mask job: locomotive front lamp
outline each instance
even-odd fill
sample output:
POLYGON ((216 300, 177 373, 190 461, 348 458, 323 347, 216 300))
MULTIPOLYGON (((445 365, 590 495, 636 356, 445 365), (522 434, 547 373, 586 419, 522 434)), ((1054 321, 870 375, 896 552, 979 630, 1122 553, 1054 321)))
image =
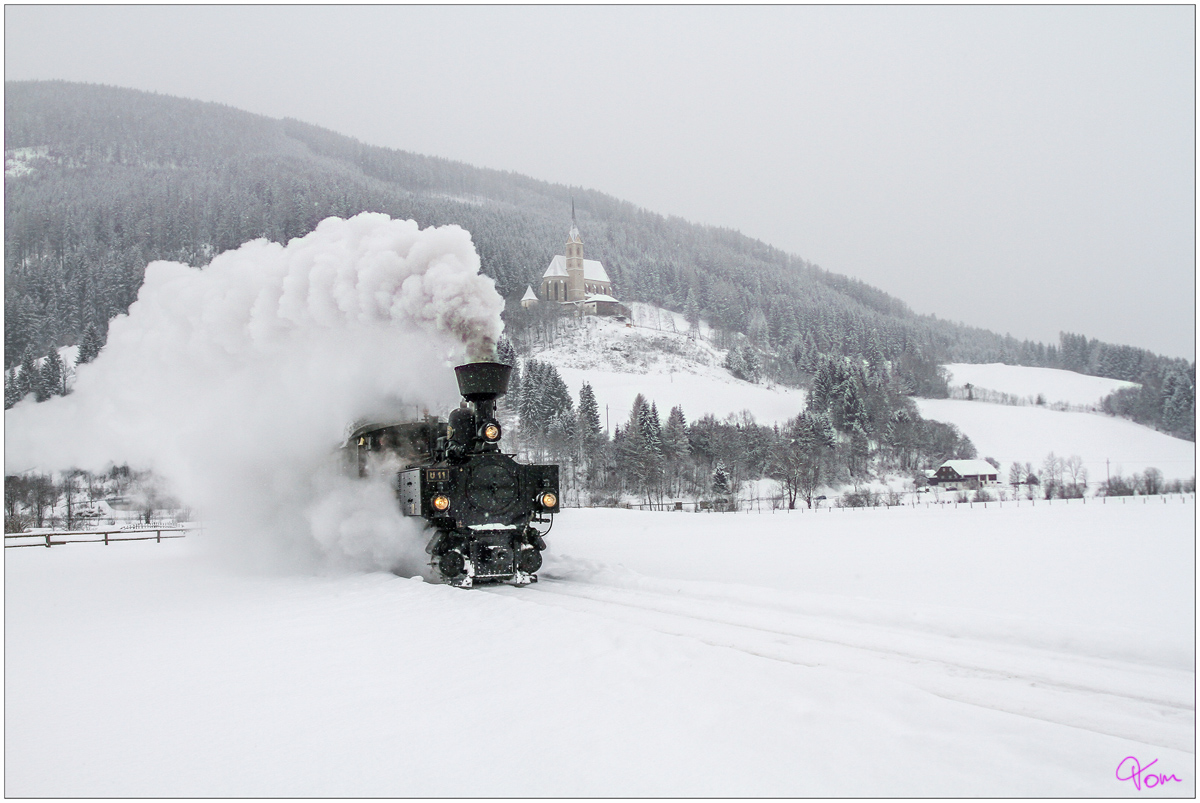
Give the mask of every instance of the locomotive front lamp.
POLYGON ((501 436, 501 428, 496 422, 488 422, 483 429, 483 436, 486 441, 493 443, 499 440, 501 436))
POLYGON ((540 501, 543 506, 547 508, 553 508, 557 503, 557 498, 555 494, 550 492, 546 492, 540 497, 540 501))
POLYGON ((436 495, 431 500, 432 505, 437 511, 442 512, 446 511, 450 505, 450 501, 448 497, 444 495, 436 495))

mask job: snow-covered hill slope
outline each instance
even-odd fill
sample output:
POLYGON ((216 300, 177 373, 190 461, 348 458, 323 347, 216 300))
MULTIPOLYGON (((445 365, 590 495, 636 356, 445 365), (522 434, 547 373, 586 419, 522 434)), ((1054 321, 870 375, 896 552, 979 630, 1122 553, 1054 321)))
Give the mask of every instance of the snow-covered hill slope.
POLYGON ((991 390, 1033 403, 1040 394, 1046 404, 1095 405, 1105 396, 1117 389, 1125 387, 1137 387, 1137 383, 1080 374, 1067 370, 999 364, 958 364, 945 365, 951 375, 949 381, 952 386, 962 386, 969 383, 979 390, 991 390))
POLYGON ((9 796, 1128 796, 1139 792, 1115 770, 1130 755, 1177 779, 1150 794, 1194 795, 1194 501, 1161 503, 885 509, 782 514, 705 514, 573 509, 557 518, 540 584, 461 591, 385 574, 265 575, 230 569, 199 535, 178 542, 8 550, 5 562, 5 793, 9 796))
POLYGON ((603 418, 608 407, 609 430, 626 422, 635 396, 640 393, 656 404, 663 420, 672 407, 680 404, 689 422, 710 413, 719 418, 749 410, 761 424, 781 423, 799 414, 804 408, 804 391, 775 385, 756 384, 734 378, 723 366, 725 353, 711 345, 706 325, 695 339, 688 336, 688 325, 682 316, 644 304, 634 303, 632 326, 607 318, 589 317, 570 323, 552 347, 539 350, 533 357, 554 364, 577 400, 583 382, 592 383, 603 418))
POLYGON ((999 460, 1004 479, 1013 461, 1032 462, 1036 470, 1051 450, 1059 457, 1079 456, 1084 460, 1091 484, 1104 481, 1107 471, 1113 475, 1144 471, 1148 467, 1159 468, 1167 479, 1187 479, 1195 476, 1195 443, 1169 436, 1128 420, 1096 413, 1056 411, 1037 406, 1013 406, 956 400, 916 399, 922 416, 956 425, 971 438, 981 457, 988 456, 999 460))
MULTIPOLYGON (((663 418, 673 405, 680 404, 690 422, 709 412, 722 418, 748 409, 761 424, 781 423, 803 411, 805 394, 802 390, 735 380, 722 366, 725 354, 707 342, 707 326, 695 340, 687 337, 688 326, 681 316, 648 305, 634 304, 634 327, 610 319, 585 318, 551 347, 534 355, 555 364, 577 400, 582 382, 590 382, 610 426, 624 425, 637 392, 656 403, 663 418)), ((973 401, 917 399, 924 417, 955 424, 972 439, 981 455, 1000 459, 1004 473, 1014 460, 1038 465, 1050 451, 1061 457, 1078 455, 1085 460, 1091 482, 1103 481, 1107 471, 1129 473, 1156 466, 1169 480, 1195 477, 1195 443, 1176 439, 1130 421, 1089 412, 1061 412, 1034 405, 1014 406, 973 401)), ((1048 404, 1092 405, 1114 388, 1133 384, 1060 370, 1012 366, 949 364, 954 384, 965 382, 1022 398, 1043 395, 1048 404)))

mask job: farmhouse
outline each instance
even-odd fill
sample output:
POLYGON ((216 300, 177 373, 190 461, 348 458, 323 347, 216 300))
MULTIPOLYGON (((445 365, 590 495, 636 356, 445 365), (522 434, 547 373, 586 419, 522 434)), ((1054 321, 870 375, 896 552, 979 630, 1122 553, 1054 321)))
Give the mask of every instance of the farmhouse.
POLYGON ((928 481, 931 486, 938 486, 956 489, 963 487, 979 487, 984 485, 996 483, 998 478, 997 469, 985 460, 948 460, 929 475, 928 481))

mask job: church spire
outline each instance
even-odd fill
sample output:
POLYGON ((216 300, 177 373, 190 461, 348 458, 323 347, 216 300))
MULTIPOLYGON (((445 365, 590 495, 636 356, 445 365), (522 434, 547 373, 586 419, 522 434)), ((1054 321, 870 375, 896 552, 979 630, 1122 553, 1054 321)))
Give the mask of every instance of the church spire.
MULTIPOLYGON (((571 201, 571 208, 572 212, 571 219, 571 226, 568 239, 568 244, 577 243, 582 244, 576 222, 574 199, 572 194, 571 201)), ((579 256, 582 257, 582 247, 580 244, 579 256)), ((568 249, 568 256, 571 256, 570 249, 568 249)))

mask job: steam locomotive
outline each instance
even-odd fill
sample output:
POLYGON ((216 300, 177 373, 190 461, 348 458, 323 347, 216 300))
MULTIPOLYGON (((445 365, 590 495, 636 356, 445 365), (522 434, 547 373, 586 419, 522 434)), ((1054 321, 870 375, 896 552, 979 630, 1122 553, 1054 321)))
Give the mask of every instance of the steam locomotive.
POLYGON ((454 368, 463 402, 443 421, 426 416, 423 420, 389 425, 370 424, 358 427, 346 445, 357 460, 357 473, 363 477, 379 465, 398 470, 397 497, 403 515, 424 517, 433 533, 425 549, 438 576, 450 585, 467 588, 476 584, 500 582, 521 585, 536 582, 546 544, 535 524, 551 524, 560 507, 558 465, 523 465, 500 451, 502 428, 496 417, 496 398, 506 393, 512 366, 495 362, 472 362, 454 368))

